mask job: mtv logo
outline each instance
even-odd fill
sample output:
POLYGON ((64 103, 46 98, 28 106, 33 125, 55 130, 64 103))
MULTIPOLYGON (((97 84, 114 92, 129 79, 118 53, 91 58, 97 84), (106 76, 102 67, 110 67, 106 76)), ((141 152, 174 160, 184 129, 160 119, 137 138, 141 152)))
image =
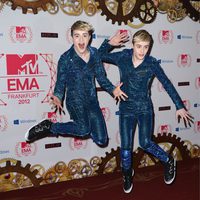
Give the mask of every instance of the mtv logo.
POLYGON ((168 132, 169 127, 167 126, 169 125, 161 125, 161 132, 168 132))
POLYGON ((16 26, 16 33, 20 34, 20 33, 24 35, 25 33, 26 35, 26 27, 23 26, 19 27, 21 26, 16 26))
POLYGON ((179 128, 177 128, 179 127, 175 128, 175 131, 179 132, 179 128))
POLYGON ((48 112, 47 115, 48 119, 52 120, 51 121, 51 122, 55 122, 53 123, 57 122, 57 116, 56 112, 48 112))
POLYGON ((181 35, 177 35, 177 39, 181 39, 181 35))
POLYGON ((21 142, 21 148, 25 149, 23 148, 29 148, 30 146, 31 145, 25 142, 21 142))
POLYGON ((14 119, 14 124, 17 125, 19 124, 19 120, 17 118, 15 121, 14 119))
POLYGON ((169 40, 169 34, 170 36, 169 30, 163 30, 162 33, 162 37, 165 41, 166 39, 169 40))
POLYGON ((27 54, 22 56, 17 54, 8 54, 6 55, 7 69, 7 75, 26 75, 37 74, 39 73, 38 60, 38 55, 34 54, 27 54))
POLYGON ((188 55, 186 54, 182 54, 181 57, 181 61, 182 65, 183 63, 187 63, 188 57, 188 55))

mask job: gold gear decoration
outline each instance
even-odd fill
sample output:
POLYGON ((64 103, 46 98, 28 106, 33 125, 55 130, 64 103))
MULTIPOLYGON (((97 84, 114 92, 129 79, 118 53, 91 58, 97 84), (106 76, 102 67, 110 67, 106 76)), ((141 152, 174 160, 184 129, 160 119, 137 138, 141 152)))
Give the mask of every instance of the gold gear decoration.
MULTIPOLYGON (((160 132, 157 136, 153 136, 153 140, 158 144, 166 151, 171 155, 177 160, 186 160, 191 159, 191 154, 187 147, 181 139, 175 135, 173 135, 170 133, 166 133, 160 134, 160 132)), ((98 169, 96 171, 97 174, 103 174, 103 173, 119 171, 121 170, 120 165, 120 148, 119 146, 116 150, 112 149, 110 153, 106 152, 106 156, 105 157, 101 157, 101 162, 98 169)), ((149 154, 146 154, 139 146, 136 151, 133 152, 133 158, 134 162, 133 163, 133 167, 134 169, 144 167, 151 165, 160 165, 160 163, 158 159, 153 156, 149 154)), ((197 146, 196 149, 198 149, 197 146)))
POLYGON ((72 175, 72 179, 81 178, 92 175, 93 174, 93 170, 89 163, 84 159, 73 159, 75 160, 71 160, 68 164, 69 173, 72 175))
POLYGON ((177 1, 174 1, 174 3, 170 5, 170 6, 167 11, 167 18, 169 22, 173 23, 177 21, 180 21, 186 17, 186 13, 185 9, 182 8, 182 4, 177 1))
POLYGON ((54 167, 56 172, 59 174, 63 173, 66 169, 67 167, 65 163, 66 162, 61 161, 57 163, 56 163, 55 167, 54 167))
MULTIPOLYGON (((160 132, 157 136, 153 136, 153 140, 163 149, 167 152, 177 160, 186 160, 191 159, 191 154, 187 147, 184 143, 185 142, 180 140, 182 139, 176 136, 177 135, 173 135, 170 133, 166 133, 160 134, 160 132)), ((140 147, 135 151, 133 156, 135 161, 134 164, 134 168, 139 168, 144 167, 147 165, 155 165, 160 164, 159 160, 150 154, 146 154, 140 147)))
POLYGON ((132 23, 132 19, 136 13, 133 6, 132 8, 131 6, 131 10, 127 11, 128 10, 124 10, 124 8, 129 8, 125 6, 128 1, 130 4, 130 1, 126 0, 119 1, 113 0, 104 0, 106 1, 98 0, 94 0, 98 3, 98 7, 97 8, 102 10, 101 15, 105 15, 107 22, 110 18, 111 19, 113 24, 117 21, 120 26, 123 21, 126 25, 128 21, 131 21, 132 23))
POLYGON ((47 10, 50 14, 54 15, 58 13, 59 9, 59 7, 58 3, 55 2, 53 5, 49 3, 47 5, 47 10))
POLYGON ((97 10, 97 8, 95 4, 89 3, 88 4, 84 6, 84 9, 85 13, 89 16, 94 16, 96 14, 97 10))
POLYGON ((37 175, 41 176, 42 178, 45 172, 45 168, 40 164, 34 164, 36 165, 31 166, 30 170, 33 171, 36 169, 37 171, 38 169, 38 174, 37 175))
POLYGON ((106 156, 105 157, 101 157, 101 162, 98 169, 97 168, 96 172, 99 176, 99 174, 104 174, 106 173, 120 171, 120 147, 116 147, 118 148, 115 150, 112 148, 110 153, 106 152, 106 156))
POLYGON ((157 9, 153 1, 151 0, 146 0, 142 2, 137 9, 138 10, 138 14, 137 16, 140 20, 142 22, 146 24, 152 23, 155 19, 157 15, 157 9))
POLYGON ((32 1, 28 0, 1 0, 3 3, 8 2, 12 3, 11 4, 11 7, 14 11, 17 7, 21 7, 22 9, 23 14, 25 14, 29 11, 27 10, 32 10, 33 13, 36 14, 38 13, 38 9, 43 9, 43 11, 46 11, 47 9, 47 4, 51 4, 52 6, 56 3, 55 2, 54 0, 30 0, 32 1))
POLYGON ((4 7, 4 4, 1 0, 0 2, 0 13, 2 11, 4 7))
POLYGON ((200 159, 200 146, 196 144, 195 143, 191 149, 191 154, 192 158, 198 158, 199 157, 200 159))
POLYGON ((6 165, 0 167, 0 180, 1 180, 3 175, 4 181, 2 181, 4 184, 6 179, 7 179, 7 186, 3 188, 5 189, 3 190, 10 190, 18 188, 18 189, 21 188, 31 186, 39 186, 43 179, 42 177, 37 177, 38 170, 36 169, 32 171, 30 169, 31 164, 27 164, 25 167, 21 166, 21 161, 17 160, 9 159, 2 159, 1 162, 2 162, 6 161, 6 165))
POLYGON ((71 180, 72 178, 72 177, 69 170, 67 166, 63 161, 60 161, 56 163, 55 166, 51 167, 45 172, 43 176, 44 178, 44 183, 50 184, 48 183, 54 183, 64 181, 71 180))
MULTIPOLYGON (((137 29, 138 29, 144 26, 145 24, 141 22, 142 23, 136 24, 129 22, 126 24, 132 28, 137 29)), ((134 20, 133 21, 134 23, 134 20)))
POLYGON ((74 175, 78 173, 79 174, 81 170, 81 161, 77 159, 73 159, 75 160, 71 160, 68 164, 68 167, 71 175, 74 175))
POLYGON ((55 167, 52 167, 48 169, 44 175, 44 179, 43 179, 45 183, 49 184, 50 183, 54 183, 58 182, 57 179, 58 181, 58 176, 59 176, 56 172, 54 168, 55 167))
POLYGON ((182 5, 182 7, 186 10, 186 14, 194 21, 198 22, 199 21, 200 23, 200 4, 199 0, 179 0, 179 1, 182 5))
POLYGON ((80 0, 57 0, 58 3, 61 9, 65 14, 70 15, 77 16, 81 14, 83 10, 82 3, 82 1, 80 0))
POLYGON ((83 165, 81 171, 81 173, 82 177, 86 177, 91 176, 93 172, 91 167, 90 166, 86 164, 87 165, 83 165))
MULTIPOLYGON (((9 173, 2 174, 0 177, 0 184, 1 188, 0 186, 1 190, 0 191, 7 191, 12 189, 13 187, 13 189, 18 188, 18 185, 16 184, 14 184, 15 174, 12 172, 7 172, 9 173)), ((0 162, 0 167, 6 166, 6 162, 9 161, 14 165, 17 163, 17 160, 12 158, 3 158, 5 159, 1 159, 0 162)))

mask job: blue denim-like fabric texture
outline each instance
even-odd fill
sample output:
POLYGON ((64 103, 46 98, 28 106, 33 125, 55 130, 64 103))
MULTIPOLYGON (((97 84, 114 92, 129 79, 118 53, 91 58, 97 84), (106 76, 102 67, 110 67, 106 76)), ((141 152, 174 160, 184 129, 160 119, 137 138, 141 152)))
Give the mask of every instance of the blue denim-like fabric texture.
POLYGON ((110 53, 112 47, 106 39, 98 50, 102 60, 104 62, 110 63, 118 66, 120 74, 120 82, 124 82, 121 88, 128 96, 128 99, 125 101, 121 101, 119 105, 119 113, 120 117, 119 121, 120 127, 121 147, 122 151, 121 155, 123 155, 123 151, 130 150, 133 148, 133 142, 135 127, 138 122, 139 128, 139 142, 141 147, 146 151, 152 154, 161 160, 165 162, 167 161, 168 157, 167 153, 161 149, 158 145, 154 143, 151 139, 153 132, 153 106, 151 98, 150 88, 154 77, 157 77, 171 98, 177 109, 185 108, 180 97, 175 88, 164 72, 160 65, 160 61, 153 57, 146 54, 144 61, 135 69, 132 61, 133 49, 125 49, 121 51, 117 52, 110 53))
POLYGON ((96 89, 95 80, 97 80, 100 86, 112 95, 115 86, 107 79, 105 70, 99 56, 96 48, 89 46, 88 49, 90 53, 90 58, 88 64, 78 56, 74 49, 73 44, 70 49, 63 54, 61 56, 58 62, 57 81, 54 90, 54 95, 58 97, 62 102, 66 96, 66 107, 70 115, 70 118, 74 121, 70 121, 65 123, 56 123, 52 124, 51 128, 51 132, 55 134, 66 135, 78 136, 82 137, 90 135, 94 141, 98 144, 102 145, 106 143, 108 138, 107 133, 105 122, 98 101, 96 89))

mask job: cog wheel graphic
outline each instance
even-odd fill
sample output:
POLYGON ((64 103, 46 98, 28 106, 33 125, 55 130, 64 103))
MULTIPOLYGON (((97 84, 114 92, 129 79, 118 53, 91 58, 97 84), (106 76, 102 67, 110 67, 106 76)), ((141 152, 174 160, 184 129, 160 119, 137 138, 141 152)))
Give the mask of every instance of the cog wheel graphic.
POLYGON ((146 1, 142 0, 138 8, 137 9, 138 13, 138 17, 140 20, 142 22, 146 24, 152 23, 155 19, 157 15, 157 9, 155 5, 152 0, 144 0, 146 1))
MULTIPOLYGON (((191 154, 187 147, 184 143, 186 142, 180 140, 182 139, 176 136, 177 135, 173 135, 170 133, 163 133, 161 136, 160 132, 157 136, 153 136, 153 140, 159 145, 167 152, 171 155, 177 160, 186 160, 191 159, 191 154)), ((114 163, 111 168, 112 168, 112 172, 120 171, 121 170, 120 163, 120 148, 119 146, 116 150, 112 149, 110 153, 106 152, 106 156, 105 157, 101 157, 102 162, 100 163, 99 167, 96 171, 97 174, 101 174, 106 173, 107 169, 110 167, 109 164, 114 158, 114 163)), ((134 162, 133 163, 133 167, 134 169, 148 166, 153 165, 160 165, 160 163, 158 159, 151 155, 146 153, 139 147, 138 147, 136 151, 133 152, 133 158, 134 162)))
POLYGON ((11 164, 12 161, 11 160, 7 160, 6 162, 6 166, 2 167, 0 167, 0 175, 7 174, 14 172, 18 173, 17 174, 16 176, 20 174, 21 174, 29 179, 33 185, 34 186, 39 186, 40 184, 43 180, 43 178, 41 177, 37 177, 38 171, 37 169, 36 169, 32 171, 30 169, 31 165, 29 164, 28 164, 24 167, 21 166, 21 161, 17 160, 16 164, 11 164))
POLYGON ((120 147, 116 147, 118 148, 115 150, 112 148, 110 153, 106 152, 106 156, 105 157, 101 157, 101 161, 102 160, 99 167, 96 171, 97 174, 103 174, 107 172, 105 171, 111 171, 113 172, 120 171, 120 147), (115 163, 114 166, 111 166, 111 164, 109 164, 114 162, 115 163), (111 168, 111 170, 107 170, 110 168, 111 168))
POLYGON ((125 25, 126 24, 130 21, 132 22, 133 20, 133 18, 136 13, 133 7, 132 10, 126 14, 124 14, 123 9, 123 4, 126 0, 117 1, 105 0, 106 1, 98 0, 94 0, 99 3, 98 4, 97 8, 102 10, 102 11, 101 15, 105 15, 107 21, 111 19, 112 20, 112 24, 115 24, 117 21, 120 26, 123 21, 125 25), (110 8, 108 7, 116 9, 115 12, 112 12, 110 8))
POLYGON ((197 1, 185 0, 179 0, 182 4, 183 8, 187 9, 186 10, 187 15, 194 21, 200 21, 200 2, 196 0, 197 1))
MULTIPOLYGON (((157 136, 153 136, 153 140, 167 152, 173 157, 177 160, 186 160, 191 159, 191 154, 187 147, 188 146, 184 144, 185 142, 180 140, 182 139, 176 136, 177 135, 173 135, 170 133, 166 133, 160 134, 160 132, 157 136)), ((134 162, 134 168, 139 168, 152 165, 160 165, 160 161, 158 159, 151 155, 146 153, 139 147, 134 153, 133 156, 135 161, 134 162)))
POLYGON ((45 12, 47 9, 47 4, 52 4, 50 5, 54 6, 55 2, 54 0, 31 0, 33 1, 25 0, 0 0, 4 3, 8 1, 12 3, 11 7, 14 11, 17 7, 21 7, 22 9, 23 14, 26 14, 29 8, 30 9, 32 10, 34 14, 37 14, 38 13, 38 9, 42 8, 45 12))
POLYGON ((4 3, 0 1, 0 13, 2 11, 4 7, 4 3))

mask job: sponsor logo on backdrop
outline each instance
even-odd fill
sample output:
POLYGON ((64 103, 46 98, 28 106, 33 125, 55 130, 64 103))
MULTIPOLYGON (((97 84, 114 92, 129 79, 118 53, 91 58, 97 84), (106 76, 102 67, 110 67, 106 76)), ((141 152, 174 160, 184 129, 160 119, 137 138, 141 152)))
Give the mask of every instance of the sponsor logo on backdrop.
POLYGON ((194 106, 195 108, 200 107, 200 103, 195 103, 194 106))
POLYGON ((103 115, 106 122, 110 120, 111 113, 109 108, 107 107, 102 107, 101 110, 103 115))
POLYGON ((160 30, 158 36, 160 45, 161 44, 171 44, 173 41, 173 32, 170 30, 160 30))
POLYGON ((190 84, 190 82, 186 81, 184 82, 178 82, 178 86, 189 86, 190 84))
POLYGON ((24 142, 18 142, 15 147, 15 151, 17 156, 19 157, 28 156, 33 156, 35 155, 37 151, 37 147, 36 143, 31 143, 31 144, 24 142))
MULTIPOLYGON (((176 133, 177 132, 182 131, 187 131, 191 128, 189 127, 179 127, 175 128, 176 133)), ((182 121, 181 123, 183 123, 182 121)))
POLYGON ((171 106, 161 106, 163 107, 159 107, 158 110, 161 111, 171 110, 171 106))
POLYGON ((0 33, 0 37, 3 37, 3 33, 1 31, 0 33))
POLYGON ((200 121, 196 121, 194 124, 195 133, 200 133, 200 121))
POLYGON ((8 123, 7 119, 4 115, 0 115, 0 131, 3 132, 7 129, 8 125, 8 123))
POLYGON ((87 146, 87 140, 82 139, 84 140, 77 138, 70 138, 69 143, 71 144, 69 145, 71 150, 76 150, 85 149, 87 146))
POLYGON ((198 44, 200 44, 200 31, 197 31, 196 38, 197 45, 198 44))
POLYGON ((46 38, 58 38, 58 33, 42 32, 41 35, 41 37, 46 38))
POLYGON ((0 154, 9 154, 10 152, 10 150, 0 150, 0 154))
POLYGON ((10 31, 10 38, 13 43, 19 42, 20 43, 30 43, 32 40, 32 32, 30 27, 26 26, 11 26, 10 31))
POLYGON ((50 144, 45 144, 45 149, 54 148, 58 148, 62 146, 61 143, 48 143, 50 144))
POLYGON ((188 100, 183 100, 183 103, 184 105, 187 110, 190 110, 191 106, 190 101, 188 100))
MULTIPOLYGON (((3 54, 0 60, 0 65, 2 66, 0 69, 0 74, 1 96, 5 99, 10 102, 14 102, 20 104, 31 104, 31 101, 35 99, 39 100, 43 103, 49 102, 49 96, 52 92, 52 88, 54 87, 55 83, 56 74, 55 65, 53 62, 53 58, 52 54, 26 54, 22 55, 16 54, 3 54)), ((5 100, 0 100, 5 103, 5 100)))
POLYGON ((51 122, 56 123, 57 122, 61 122, 62 120, 62 115, 60 115, 57 113, 53 111, 54 112, 47 112, 43 113, 42 119, 45 119, 43 118, 51 120, 51 122))
POLYGON ((162 125, 161 124, 158 128, 158 133, 162 133, 160 134, 167 133, 171 133, 171 129, 172 131, 171 126, 172 125, 166 124, 162 125))
POLYGON ((161 62, 163 64, 167 64, 174 63, 174 61, 172 60, 162 59, 161 62))
POLYGON ((200 87, 200 77, 197 77, 195 81, 195 85, 196 89, 199 89, 200 87))
POLYGON ((103 35, 94 33, 92 36, 93 39, 109 39, 110 35, 103 35))
POLYGON ((21 119, 23 120, 19 119, 15 119, 13 122, 14 125, 24 124, 35 123, 38 121, 34 119, 33 120, 29 119, 21 119))
POLYGON ((182 39, 192 39, 193 37, 192 36, 179 34, 178 36, 177 34, 177 39, 181 40, 182 39))
POLYGON ((178 54, 177 65, 180 67, 190 67, 191 65, 191 59, 192 61, 191 56, 192 55, 186 54, 180 54, 179 56, 178 54))

